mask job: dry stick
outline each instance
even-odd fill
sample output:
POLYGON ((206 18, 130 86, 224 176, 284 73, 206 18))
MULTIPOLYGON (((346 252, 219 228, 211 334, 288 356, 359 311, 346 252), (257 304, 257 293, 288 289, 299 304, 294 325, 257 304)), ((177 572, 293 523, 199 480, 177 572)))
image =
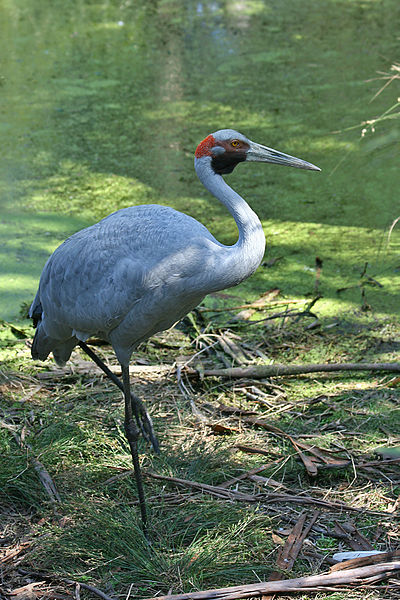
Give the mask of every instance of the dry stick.
MULTIPOLYGON (((290 441, 300 459, 303 463, 307 471, 310 476, 316 476, 318 472, 318 467, 315 463, 315 459, 311 458, 304 454, 301 449, 309 451, 320 459, 312 447, 307 444, 294 440, 291 435, 276 427, 264 420, 257 417, 252 417, 251 416, 242 418, 242 422, 261 427, 277 435, 284 437, 290 441)), ((252 449, 248 447, 238 445, 237 447, 243 451, 257 453, 263 453, 262 449, 252 449)), ((348 461, 338 463, 334 466, 343 466, 347 465, 348 461)))
MULTIPOLYGON (((294 439, 290 435, 276 427, 260 419, 255 420, 250 417, 246 417, 241 421, 250 423, 264 428, 269 431, 277 435, 280 435, 290 440, 299 456, 303 462, 307 470, 311 475, 316 474, 309 470, 309 461, 311 465, 311 469, 316 468, 321 469, 345 467, 351 464, 351 461, 346 459, 339 459, 324 456, 324 453, 328 455, 332 453, 326 449, 314 447, 294 439), (299 451, 299 448, 308 451, 326 464, 315 465, 314 461, 309 459, 303 453, 299 451)), ((371 466, 389 466, 400 462, 400 458, 386 459, 357 464, 357 468, 367 468, 371 466)), ((235 447, 244 452, 262 454, 269 456, 270 452, 261 448, 237 444, 235 447)))
MULTIPOLYGON (((30 460, 34 469, 35 469, 42 484, 49 497, 50 501, 54 504, 61 502, 61 498, 58 492, 54 482, 51 477, 49 473, 42 463, 34 456, 30 456, 30 460)), ((24 445, 31 451, 33 449, 27 444, 24 445)))
POLYGON ((235 448, 239 449, 243 452, 251 454, 260 454, 268 456, 272 453, 268 450, 256 447, 252 447, 245 445, 240 444, 236 444, 235 448))
MULTIPOLYGON (((224 482, 218 486, 226 489, 238 482, 258 473, 263 471, 282 462, 283 458, 274 461, 254 468, 238 476, 224 482)), ((266 451, 265 454, 269 454, 266 451)))
MULTIPOLYGON (((45 590, 35 590, 33 589, 39 586, 42 586, 46 583, 44 579, 43 581, 33 582, 17 588, 15 588, 6 595, 13 596, 19 598, 36 598, 40 595, 48 596, 47 595, 48 590, 44 591, 45 590)), ((53 593, 52 598, 62 598, 62 596, 57 594, 53 593)))
MULTIPOLYGON (((99 367, 95 366, 92 361, 85 361, 83 360, 73 366, 74 370, 69 372, 64 368, 59 368, 55 367, 48 371, 38 372, 36 376, 38 380, 50 380, 62 377, 69 377, 78 374, 87 374, 92 372, 99 375, 99 367)), ((171 365, 165 364, 161 364, 157 365, 129 365, 129 371, 130 375, 143 376, 155 374, 157 375, 162 374, 168 375, 172 370, 171 365)), ((120 365, 109 365, 110 372, 117 376, 122 374, 120 365)))
POLYGON ((190 487, 224 499, 251 502, 257 502, 257 496, 240 492, 235 490, 228 490, 222 487, 205 484, 198 482, 172 477, 161 475, 147 471, 145 474, 153 478, 167 481, 186 487, 190 487))
POLYGON ((219 412, 230 415, 248 416, 252 416, 257 415, 257 412, 252 410, 243 409, 238 407, 232 406, 228 406, 221 403, 216 407, 219 412))
POLYGON ((268 593, 306 591, 323 591, 329 588, 336 590, 334 586, 339 586, 351 584, 360 586, 380 581, 398 573, 400 569, 400 561, 380 564, 374 564, 363 567, 345 570, 335 571, 325 574, 277 581, 261 582, 254 584, 214 589, 183 594, 160 596, 148 600, 232 600, 244 598, 256 598, 268 593))
POLYGON ((304 454, 300 449, 299 445, 296 442, 290 435, 287 435, 287 439, 289 439, 297 453, 300 459, 303 463, 306 470, 310 476, 315 477, 318 473, 318 469, 313 459, 304 454))
POLYGON ((400 456, 399 458, 387 459, 373 461, 362 463, 357 464, 357 467, 360 468, 378 466, 380 467, 385 466, 390 466, 391 464, 395 464, 400 462, 400 456))
MULTIPOLYGON (((356 463, 357 469, 367 469, 370 467, 380 467, 380 468, 393 465, 400 463, 400 458, 378 460, 362 463, 364 462, 356 463)), ((338 466, 347 466, 351 464, 351 461, 347 461, 346 465, 344 460, 343 465, 328 464, 318 465, 318 469, 327 469, 338 466)))
POLYGON ((331 457, 327 458, 324 455, 325 450, 317 448, 293 439, 293 437, 282 431, 282 435, 287 438, 291 442, 303 463, 308 473, 312 476, 317 475, 318 469, 321 465, 321 460, 326 467, 327 464, 330 468, 335 467, 344 467, 350 464, 350 460, 339 460, 331 457), (300 451, 300 448, 309 452, 316 458, 310 458, 300 451), (315 463, 317 458, 317 464, 315 463))
POLYGON ((307 536, 310 532, 317 520, 320 514, 317 510, 312 516, 310 522, 305 526, 306 515, 301 515, 298 521, 293 528, 291 533, 288 538, 288 545, 285 545, 279 558, 278 566, 287 570, 290 570, 293 566, 296 559, 307 536))
POLYGON ((81 600, 80 591, 81 586, 80 583, 76 582, 74 592, 75 600, 81 600))
POLYGON ((153 478, 171 482, 184 487, 189 487, 212 495, 223 499, 250 502, 267 503, 271 502, 305 504, 313 504, 331 510, 338 510, 383 516, 382 515, 393 516, 392 513, 381 511, 374 511, 364 508, 353 507, 341 502, 331 502, 307 496, 295 496, 290 494, 276 493, 263 493, 255 495, 240 492, 233 490, 228 490, 220 486, 214 486, 194 481, 162 475, 147 471, 144 474, 153 478))
POLYGON ((1 425, 9 430, 11 434, 14 438, 18 446, 26 451, 29 457, 30 462, 37 473, 40 480, 52 504, 56 504, 61 502, 61 498, 53 481, 49 473, 45 467, 33 454, 32 446, 28 443, 23 441, 22 439, 10 425, 1 421, 1 425))
POLYGON ((380 553, 373 555, 360 557, 352 559, 337 563, 329 569, 331 572, 341 570, 343 570, 361 567, 388 562, 394 562, 400 559, 400 550, 396 550, 384 553, 380 554, 380 553))
MULTIPOLYGON (((296 375, 318 372, 357 371, 377 371, 400 372, 400 363, 330 363, 326 364, 285 365, 284 364, 264 365, 257 365, 246 367, 235 367, 224 369, 207 369, 202 372, 202 376, 211 376, 231 378, 248 378, 259 379, 269 377, 296 375)), ((193 374, 198 372, 193 370, 193 374)))
POLYGON ((325 508, 330 509, 364 513, 377 515, 389 515, 390 513, 379 511, 372 511, 368 509, 353 507, 341 502, 332 502, 311 497, 312 496, 296 496, 288 494, 270 493, 264 494, 260 501, 265 502, 278 502, 283 503, 283 502, 299 504, 313 504, 325 508))
POLYGON ((348 531, 344 528, 342 524, 335 520, 335 525, 334 530, 338 537, 339 538, 345 541, 345 542, 353 551, 365 550, 365 548, 360 546, 357 540, 354 540, 348 531))
POLYGON ((265 491, 265 486, 281 491, 289 492, 293 491, 288 487, 282 483, 273 479, 272 477, 268 477, 260 476, 256 474, 249 474, 248 479, 253 482, 258 486, 260 490, 265 491))
POLYGON ((115 597, 109 595, 95 587, 91 585, 82 582, 78 582, 61 576, 43 573, 41 572, 34 572, 28 571, 24 569, 18 569, 21 574, 27 575, 31 577, 38 577, 47 580, 52 580, 61 581, 75 586, 79 586, 86 589, 90 591, 104 600, 115 600, 115 597))
MULTIPOLYGON (((284 575, 281 571, 288 572, 293 568, 295 561, 299 554, 305 539, 311 530, 319 515, 319 512, 315 512, 312 516, 310 523, 305 528, 306 513, 302 513, 292 529, 283 547, 278 550, 278 557, 276 563, 277 570, 272 572, 267 580, 269 581, 283 580, 284 575)), ((263 600, 272 600, 275 594, 269 594, 267 595, 263 595, 263 600)))
POLYGON ((341 523, 335 520, 335 529, 346 541, 352 550, 357 551, 361 550, 362 551, 373 551, 374 548, 367 538, 364 537, 352 523, 341 523))
POLYGON ((374 511, 369 509, 354 507, 338 501, 336 502, 332 502, 315 498, 311 496, 294 496, 289 494, 269 493, 262 496, 259 500, 261 502, 283 502, 301 504, 314 504, 328 509, 348 511, 349 512, 356 512, 364 514, 376 515, 383 516, 381 515, 394 516, 389 511, 374 511))
POLYGON ((238 428, 236 428, 229 426, 227 426, 221 423, 207 423, 211 428, 213 432, 219 435, 220 434, 224 435, 225 434, 239 433, 242 431, 238 428))
POLYGON ((17 556, 23 552, 32 545, 32 542, 23 542, 16 548, 7 553, 4 557, 0 557, 0 566, 4 565, 6 563, 14 560, 17 556))

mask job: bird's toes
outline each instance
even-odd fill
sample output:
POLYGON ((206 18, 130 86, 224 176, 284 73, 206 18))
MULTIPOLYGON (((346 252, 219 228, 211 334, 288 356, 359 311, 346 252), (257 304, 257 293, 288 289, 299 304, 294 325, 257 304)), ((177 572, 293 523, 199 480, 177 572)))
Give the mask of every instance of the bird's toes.
POLYGON ((143 402, 136 396, 132 393, 132 404, 134 409, 133 411, 136 417, 138 425, 139 426, 146 441, 152 445, 154 451, 158 454, 160 453, 159 443, 156 435, 154 429, 153 423, 151 418, 143 402))

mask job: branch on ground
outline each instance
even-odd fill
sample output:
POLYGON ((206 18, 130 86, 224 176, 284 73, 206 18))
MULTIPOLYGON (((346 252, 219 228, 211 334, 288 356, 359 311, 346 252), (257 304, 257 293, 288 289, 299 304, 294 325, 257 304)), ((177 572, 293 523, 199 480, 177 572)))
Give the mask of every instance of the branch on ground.
POLYGON ((344 586, 363 587, 385 580, 400 573, 400 551, 370 557, 368 562, 365 558, 352 560, 332 568, 329 573, 284 580, 261 582, 225 588, 220 588, 182 594, 161 596, 148 600, 233 600, 243 598, 257 598, 267 594, 283 592, 289 593, 294 592, 321 591, 340 589, 344 586), (358 566, 358 560, 365 566, 358 566), (352 563, 352 569, 347 563, 352 563))
MULTIPOLYGON (((375 371, 400 372, 400 363, 329 363, 325 364, 286 365, 282 364, 262 365, 257 365, 246 367, 236 367, 221 369, 206 369, 201 371, 201 376, 204 377, 247 378, 260 379, 267 377, 272 377, 296 375, 318 372, 362 371, 375 371)), ((186 370, 188 375, 195 375, 199 373, 196 370, 187 368, 186 370)))

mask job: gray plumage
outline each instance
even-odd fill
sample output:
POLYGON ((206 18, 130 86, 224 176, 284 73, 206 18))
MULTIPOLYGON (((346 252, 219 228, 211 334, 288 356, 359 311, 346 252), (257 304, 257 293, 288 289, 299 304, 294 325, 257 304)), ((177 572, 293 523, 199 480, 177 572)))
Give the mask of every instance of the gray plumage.
POLYGON ((57 363, 63 366, 78 343, 125 394, 125 430, 133 461, 143 527, 146 534, 147 515, 137 444, 139 427, 158 452, 158 444, 150 417, 143 404, 130 390, 129 362, 135 346, 157 332, 168 328, 190 311, 209 293, 236 285, 252 274, 261 262, 264 253, 265 239, 260 220, 243 198, 228 186, 221 175, 231 172, 239 162, 256 161, 287 165, 305 169, 320 170, 314 165, 255 143, 234 130, 221 130, 208 136, 199 145, 195 154, 195 168, 200 181, 229 211, 235 220, 239 234, 238 241, 232 246, 223 245, 200 223, 191 217, 168 207, 149 205, 126 208, 113 213, 98 223, 71 236, 51 255, 42 272, 38 291, 29 313, 37 327, 32 346, 32 358, 45 360, 51 351, 57 363), (112 344, 122 370, 122 383, 84 342, 94 334, 112 344))
POLYGON ((208 292, 219 289, 218 282, 212 282, 206 273, 216 274, 218 263, 223 262, 224 247, 215 240, 205 227, 190 217, 168 207, 149 205, 123 209, 114 213, 95 225, 79 232, 69 238, 51 256, 43 271, 38 292, 32 308, 34 313, 39 302, 43 308, 42 319, 38 328, 33 351, 43 360, 51 350, 59 364, 65 363, 78 339, 85 341, 92 334, 111 342, 120 362, 127 363, 134 347, 154 333, 168 328, 198 304, 208 292))
POLYGON ((128 364, 135 346, 155 333, 168 328, 190 311, 209 293, 236 285, 255 271, 264 255, 265 239, 259 219, 244 200, 226 184, 220 173, 230 172, 240 162, 247 160, 282 163, 301 168, 316 169, 313 165, 254 143, 234 130, 222 130, 207 137, 196 151, 195 166, 198 176, 207 189, 227 207, 236 221, 239 231, 239 239, 234 246, 226 246, 217 241, 203 225, 191 217, 168 207, 157 205, 143 205, 119 210, 92 226, 82 230, 68 238, 51 256, 43 269, 37 294, 29 312, 38 323, 31 356, 44 360, 51 351, 58 364, 64 365, 77 343, 95 335, 110 342, 121 364, 128 364), (233 140, 238 147, 231 145, 233 140))

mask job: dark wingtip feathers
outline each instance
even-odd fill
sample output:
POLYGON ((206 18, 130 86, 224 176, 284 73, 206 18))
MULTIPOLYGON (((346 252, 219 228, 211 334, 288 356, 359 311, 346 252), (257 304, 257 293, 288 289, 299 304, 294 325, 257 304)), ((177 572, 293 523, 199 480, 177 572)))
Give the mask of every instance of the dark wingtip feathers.
POLYGON ((40 302, 35 303, 35 301, 34 301, 31 306, 29 313, 29 317, 32 319, 34 328, 35 327, 36 329, 41 320, 43 311, 42 306, 40 302))

